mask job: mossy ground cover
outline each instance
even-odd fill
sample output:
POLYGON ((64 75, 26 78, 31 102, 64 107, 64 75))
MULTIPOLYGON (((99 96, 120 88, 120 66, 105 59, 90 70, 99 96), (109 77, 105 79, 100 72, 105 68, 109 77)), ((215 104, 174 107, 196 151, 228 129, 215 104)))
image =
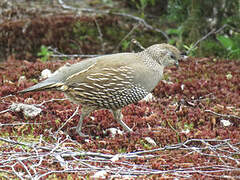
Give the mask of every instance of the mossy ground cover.
MULTIPOLYGON (((124 120, 135 132, 119 134, 114 137, 106 130, 110 128, 121 128, 108 110, 102 110, 92 113, 91 117, 84 119, 83 132, 92 137, 87 140, 78 136, 72 128, 76 126, 81 113, 77 114, 56 134, 58 130, 74 112, 77 106, 66 100, 57 100, 48 102, 47 100, 64 98, 64 94, 57 92, 38 92, 21 95, 15 93, 38 82, 41 71, 47 68, 53 71, 64 64, 64 61, 30 62, 23 60, 17 60, 13 57, 0 64, 0 137, 18 142, 17 144, 0 140, 0 177, 18 178, 12 168, 23 177, 35 176, 50 172, 43 177, 48 179, 63 178, 73 179, 81 176, 91 178, 93 174, 105 168, 106 172, 105 177, 111 177, 117 172, 113 169, 118 167, 119 175, 128 175, 121 172, 121 168, 129 169, 129 177, 154 179, 161 177, 181 177, 179 169, 186 170, 184 176, 198 179, 211 178, 223 176, 230 177, 240 177, 239 165, 240 155, 239 149, 240 135, 239 119, 240 115, 240 61, 233 61, 210 58, 190 58, 180 62, 180 68, 171 67, 166 69, 164 78, 153 91, 154 99, 148 102, 144 101, 126 106, 123 110, 124 120), (116 161, 107 160, 103 161, 95 156, 65 156, 61 154, 61 158, 52 154, 67 150, 75 153, 82 152, 90 152, 111 155, 156 149, 176 145, 190 140, 185 147, 161 150, 147 154, 152 156, 140 156, 136 158, 120 158, 116 161), (40 104, 46 101, 41 107, 42 111, 38 116, 31 118, 27 117, 21 112, 6 111, 12 103, 40 104), (223 120, 228 121, 231 125, 224 125, 223 120), (149 136, 155 143, 145 140, 149 136), (203 148, 199 151, 193 151, 194 148, 203 148), (19 80, 24 74, 25 80, 19 80), (207 144, 207 140, 215 139, 207 144), (38 155, 32 155, 38 150, 38 155), (190 168, 196 169, 188 172, 190 168), (68 161, 68 166, 63 164, 68 161), (139 173, 134 171, 139 168, 139 173), (42 160, 38 159, 42 154, 42 160), (199 139, 196 141, 191 141, 193 139, 199 139), (221 114, 216 115, 210 112, 221 114), (197 171, 198 166, 201 170, 197 171), (145 167, 145 176, 143 172, 145 167)), ((69 60, 68 62, 73 63, 81 60, 69 60)))

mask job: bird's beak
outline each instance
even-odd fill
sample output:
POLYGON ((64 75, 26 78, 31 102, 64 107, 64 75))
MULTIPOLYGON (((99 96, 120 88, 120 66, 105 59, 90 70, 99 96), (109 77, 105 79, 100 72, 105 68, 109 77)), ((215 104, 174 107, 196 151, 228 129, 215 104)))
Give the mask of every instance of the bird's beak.
POLYGON ((182 52, 180 55, 180 59, 184 60, 188 58, 188 57, 186 52, 182 52))
POLYGON ((178 60, 175 60, 175 65, 178 69, 179 66, 179 64, 178 60))

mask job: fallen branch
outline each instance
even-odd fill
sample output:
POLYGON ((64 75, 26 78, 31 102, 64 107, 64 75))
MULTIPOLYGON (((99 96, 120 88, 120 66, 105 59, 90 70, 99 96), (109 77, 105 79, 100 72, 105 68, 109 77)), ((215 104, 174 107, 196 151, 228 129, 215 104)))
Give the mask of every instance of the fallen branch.
POLYGON ((134 25, 130 32, 126 35, 125 36, 119 43, 114 50, 114 52, 119 49, 119 48, 124 40, 126 40, 135 30, 139 25, 140 24, 135 24, 137 25, 134 25))
POLYGON ((229 115, 217 113, 213 111, 209 110, 205 110, 205 112, 213 114, 221 117, 230 118, 234 118, 240 120, 240 117, 235 115, 229 115))
MULTIPOLYGON (((9 150, 0 152, 0 171, 21 179, 25 179, 31 177, 31 179, 40 179, 46 177, 51 174, 62 173, 66 173, 91 174, 103 171, 111 177, 123 177, 127 175, 132 178, 136 177, 140 175, 167 174, 173 177, 186 177, 190 178, 195 173, 199 173, 203 174, 207 177, 221 177, 221 175, 216 173, 227 173, 233 171, 239 171, 240 168, 238 168, 240 151, 238 147, 240 144, 232 144, 229 139, 222 140, 214 139, 190 139, 184 142, 150 150, 134 152, 113 154, 109 154, 98 152, 79 151, 74 145, 79 147, 79 144, 71 139, 67 136, 64 140, 60 136, 56 141, 50 144, 40 138, 39 142, 28 143, 0 137, 0 141, 11 144, 7 146, 3 143, 0 143, 4 146, 9 147, 9 150), (163 164, 163 170, 155 169, 148 165, 136 164, 136 159, 149 159, 159 157, 159 152, 172 151, 174 150, 182 150, 186 151, 184 156, 188 156, 192 154, 199 154, 202 156, 206 156, 209 158, 216 158, 220 160, 223 165, 214 165, 198 166, 198 164, 193 163, 187 166, 171 166, 167 164, 163 164), (46 164, 47 162, 59 163, 62 168, 60 171, 53 168, 46 169, 46 164), (23 151, 19 151, 19 146, 29 147, 26 153, 22 147, 23 151), (229 165, 228 161, 234 161, 237 167, 229 165), (18 149, 15 151, 14 145, 18 149)), ((237 176, 228 176, 232 178, 237 178, 237 176)))
POLYGON ((214 29, 212 30, 200 39, 185 53, 187 54, 193 49, 202 41, 206 39, 208 37, 213 34, 216 34, 221 31, 226 27, 229 25, 225 24, 223 26, 217 30, 214 29))

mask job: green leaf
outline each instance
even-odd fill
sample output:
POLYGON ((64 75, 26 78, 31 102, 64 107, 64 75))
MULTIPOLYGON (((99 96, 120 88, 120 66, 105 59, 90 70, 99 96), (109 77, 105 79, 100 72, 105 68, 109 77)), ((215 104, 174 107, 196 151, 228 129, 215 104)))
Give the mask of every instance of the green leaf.
POLYGON ((190 48, 189 46, 185 45, 182 46, 187 50, 191 49, 190 48))
POLYGON ((129 46, 130 42, 125 40, 122 42, 122 48, 125 52, 126 50, 129 46))
POLYGON ((229 37, 222 36, 218 36, 217 38, 224 47, 228 50, 232 50, 234 43, 229 37))
POLYGON ((179 34, 179 30, 177 29, 169 29, 165 32, 167 32, 167 34, 172 35, 178 35, 179 34))

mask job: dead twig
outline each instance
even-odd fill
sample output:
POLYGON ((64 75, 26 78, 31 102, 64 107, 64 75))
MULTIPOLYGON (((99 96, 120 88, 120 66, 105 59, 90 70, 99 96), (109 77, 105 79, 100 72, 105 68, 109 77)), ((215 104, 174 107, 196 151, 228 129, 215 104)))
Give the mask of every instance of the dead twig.
MULTIPOLYGON (((240 170, 237 166, 229 165, 229 160, 236 162, 236 165, 239 164, 239 154, 240 156, 239 144, 232 144, 229 139, 222 140, 214 139, 190 139, 184 142, 150 150, 146 150, 142 151, 116 154, 109 154, 97 152, 78 151, 79 148, 73 147, 74 144, 79 146, 77 142, 74 141, 67 136, 64 140, 60 137, 50 144, 41 139, 36 143, 28 143, 0 137, 0 141, 11 144, 9 151, 4 151, 0 152, 0 171, 17 178, 22 179, 30 178, 33 179, 41 179, 51 174, 66 173, 90 174, 104 171, 111 177, 122 177, 128 174, 128 178, 135 178, 140 175, 163 174, 167 174, 173 177, 186 177, 191 178, 193 173, 203 173, 206 177, 217 176, 215 173, 226 173, 240 170), (166 164, 163 170, 154 169, 147 165, 137 164, 136 163, 135 159, 146 159, 157 158, 160 152, 171 151, 174 150, 185 150, 187 153, 183 156, 188 156, 194 153, 211 158, 221 159, 222 165, 211 165, 201 166, 192 164, 191 166, 176 167, 175 169, 169 168, 168 170, 168 165, 166 164), (61 170, 49 169, 45 168, 47 162, 59 163, 62 168, 61 170), (22 153, 19 149, 19 146, 28 147, 26 153, 22 147, 22 153), (14 146, 18 147, 17 151, 14 150, 14 146)), ((237 178, 237 176, 228 176, 232 178, 237 178)))
POLYGON ((78 113, 79 109, 79 104, 74 112, 64 123, 56 132, 57 135, 58 133, 70 120, 78 113))
POLYGON ((230 115, 217 113, 211 110, 205 110, 205 112, 213 114, 221 117, 230 118, 234 118, 240 120, 240 117, 235 115, 230 115))
POLYGON ((100 39, 101 45, 101 51, 104 52, 105 52, 105 45, 103 39, 103 35, 100 27, 98 23, 96 18, 94 18, 94 21, 96 25, 98 31, 99 37, 98 38, 100 39))
POLYGON ((78 58, 93 58, 101 55, 94 54, 96 55, 92 55, 78 54, 73 54, 69 55, 60 53, 57 49, 58 48, 53 48, 50 46, 49 45, 48 50, 49 50, 53 52, 53 54, 49 55, 54 58, 56 57, 57 58, 71 58, 69 59, 78 58))
POLYGON ((213 29, 208 33, 197 41, 186 53, 187 54, 197 46, 200 42, 204 40, 208 37, 213 34, 216 34, 223 30, 223 29, 229 25, 225 24, 222 26, 222 27, 217 30, 213 29))
POLYGON ((116 47, 113 52, 117 51, 121 45, 123 41, 127 39, 135 30, 137 27, 138 29, 139 24, 135 24, 137 25, 134 25, 130 32, 125 35, 124 37, 119 43, 116 47))
POLYGON ((145 48, 140 44, 141 43, 136 40, 136 39, 132 39, 131 42, 132 43, 138 46, 141 50, 145 50, 145 48))
POLYGON ((16 126, 29 125, 33 125, 46 124, 44 123, 20 123, 8 124, 4 124, 0 123, 0 127, 7 126, 16 126))

